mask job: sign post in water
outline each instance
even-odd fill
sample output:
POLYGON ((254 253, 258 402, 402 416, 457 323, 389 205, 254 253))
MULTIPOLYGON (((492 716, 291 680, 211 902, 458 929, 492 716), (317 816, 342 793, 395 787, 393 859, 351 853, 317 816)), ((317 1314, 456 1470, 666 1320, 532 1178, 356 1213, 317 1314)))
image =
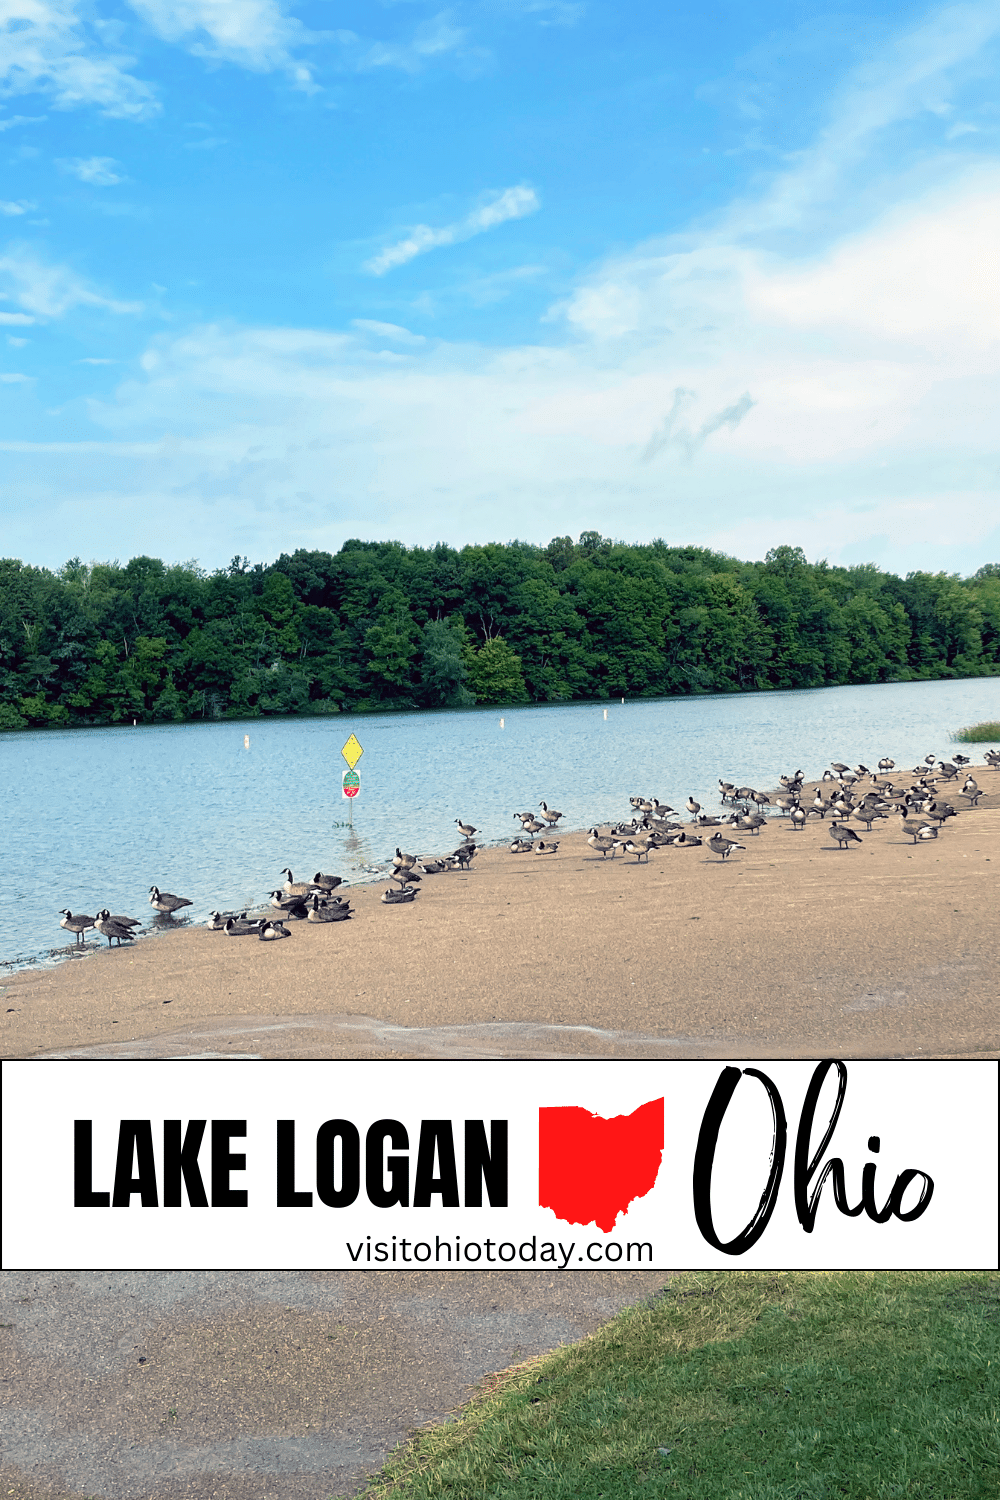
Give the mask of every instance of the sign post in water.
POLYGON ((344 773, 342 781, 342 795, 349 801, 349 823, 353 828, 353 800, 358 795, 360 788, 360 778, 355 769, 357 763, 363 754, 363 749, 353 732, 342 748, 342 756, 347 762, 349 769, 344 773))

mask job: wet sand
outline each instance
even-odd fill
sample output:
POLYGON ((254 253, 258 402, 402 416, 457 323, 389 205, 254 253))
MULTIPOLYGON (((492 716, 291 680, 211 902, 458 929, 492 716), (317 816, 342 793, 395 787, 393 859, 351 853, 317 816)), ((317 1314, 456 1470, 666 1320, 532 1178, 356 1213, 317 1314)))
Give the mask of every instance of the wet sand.
POLYGON ((893 816, 846 850, 833 846, 827 822, 811 819, 799 833, 776 816, 725 863, 704 847, 657 850, 647 862, 596 855, 581 832, 563 836, 552 857, 484 849, 468 871, 425 877, 413 905, 385 907, 379 885, 350 888, 357 915, 331 927, 292 922, 290 941, 268 944, 193 927, 46 969, 14 973, 3 987, 3 1057, 595 1057, 998 1057, 997 994, 1000 959, 1000 770, 975 768, 983 798, 968 809, 953 784, 946 795, 960 811, 934 840, 913 845, 893 816))

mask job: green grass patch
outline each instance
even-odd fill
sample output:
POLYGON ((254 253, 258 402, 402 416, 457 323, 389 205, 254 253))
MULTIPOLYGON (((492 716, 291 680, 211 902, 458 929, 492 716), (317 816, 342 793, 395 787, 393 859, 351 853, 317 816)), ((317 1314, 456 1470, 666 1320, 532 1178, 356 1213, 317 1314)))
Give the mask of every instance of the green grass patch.
POLYGON ((993 1500, 1000 1494, 1000 1277, 984 1273, 724 1273, 677 1276, 654 1300, 626 1311, 585 1341, 492 1378, 453 1422, 420 1431, 372 1481, 370 1500, 426 1500, 442 1496, 473 1500, 632 1500, 636 1497, 708 1500, 993 1500))
POLYGON ((988 721, 961 728, 952 736, 953 741, 963 743, 979 743, 1000 741, 1000 721, 988 721))

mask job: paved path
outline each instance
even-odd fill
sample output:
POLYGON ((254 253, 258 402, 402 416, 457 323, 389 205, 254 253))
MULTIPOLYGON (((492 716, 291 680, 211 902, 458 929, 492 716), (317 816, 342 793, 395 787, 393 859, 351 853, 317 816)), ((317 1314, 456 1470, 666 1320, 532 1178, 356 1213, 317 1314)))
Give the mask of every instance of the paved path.
POLYGON ((557 1275, 498 1272, 320 1272, 4 1273, 0 1279, 0 1347, 2 1351, 0 1496, 42 1500, 323 1500, 338 1492, 357 1493, 391 1450, 415 1427, 447 1417, 484 1375, 588 1334, 624 1306, 652 1295, 666 1281, 663 1273, 595 1271, 557 1275))

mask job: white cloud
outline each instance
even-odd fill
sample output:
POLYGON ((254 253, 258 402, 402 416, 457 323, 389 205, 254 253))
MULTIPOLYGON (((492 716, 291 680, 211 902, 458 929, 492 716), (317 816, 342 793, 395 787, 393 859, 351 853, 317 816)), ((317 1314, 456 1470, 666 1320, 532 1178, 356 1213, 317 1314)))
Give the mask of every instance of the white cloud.
MULTIPOLYGON (((58 317, 78 306, 98 307, 117 314, 141 312, 141 304, 121 301, 103 294, 67 266, 49 264, 40 260, 29 247, 21 245, 8 246, 7 254, 0 257, 0 283, 4 288, 4 300, 13 300, 28 314, 46 318, 58 317)), ((1 313, 0 320, 7 323, 34 322, 34 316, 1 313)))
POLYGON ((25 326, 34 324, 35 319, 27 314, 15 313, 11 313, 0 311, 0 325, 13 326, 25 326))
POLYGON ((0 201, 0 215, 8 217, 21 216, 38 208, 37 203, 25 200, 13 201, 0 201))
MULTIPOLYGON (((105 46, 96 28, 89 26, 73 0, 0 0, 0 28, 4 28, 4 45, 0 61, 0 93, 15 95, 40 91, 51 95, 56 108, 67 109, 86 104, 96 105, 106 116, 137 119, 149 117, 160 109, 153 87, 129 72, 136 59, 105 46)), ((29 120, 28 116, 0 123, 0 129, 29 120)))
POLYGON ((24 123, 41 123, 48 117, 44 116, 29 117, 17 115, 7 119, 0 119, 0 133, 24 123))
POLYGON ((292 56, 294 50, 310 41, 312 36, 297 19, 286 14, 276 0, 128 0, 132 7, 160 37, 172 42, 184 42, 195 55, 232 62, 255 71, 287 71, 298 86, 307 89, 314 87, 311 70, 292 56))
POLYGON ((21 384, 30 382, 33 377, 20 373, 14 373, 0 372, 0 383, 7 384, 21 384))
POLYGON ((414 334, 409 330, 399 325, 368 319, 353 319, 351 325, 363 332, 367 332, 379 337, 406 344, 422 344, 426 342, 424 336, 414 334))
POLYGON ((487 55, 483 49, 468 46, 469 30, 453 24, 450 12, 444 11, 418 26, 411 42, 404 44, 374 43, 359 57, 357 65, 361 70, 392 66, 411 73, 420 72, 430 61, 451 53, 471 61, 483 60, 487 55))
POLYGON ((6 341, 9 346, 15 348, 19 348, 27 346, 30 341, 24 338, 8 335, 6 341))
POLYGON ((75 362, 95 366, 104 366, 118 363, 118 361, 112 358, 90 357, 84 357, 75 362))
POLYGON ((92 157, 90 158, 59 158, 56 164, 64 171, 75 176, 82 182, 96 186, 116 186, 125 180, 124 176, 115 170, 119 165, 112 157, 92 157))
POLYGON ((503 191, 456 223, 436 229, 426 225, 417 225, 409 231, 405 238, 386 248, 366 262, 364 268, 373 274, 380 275, 432 249, 466 240, 512 219, 519 219, 538 210, 540 202, 533 188, 518 186, 503 191))

